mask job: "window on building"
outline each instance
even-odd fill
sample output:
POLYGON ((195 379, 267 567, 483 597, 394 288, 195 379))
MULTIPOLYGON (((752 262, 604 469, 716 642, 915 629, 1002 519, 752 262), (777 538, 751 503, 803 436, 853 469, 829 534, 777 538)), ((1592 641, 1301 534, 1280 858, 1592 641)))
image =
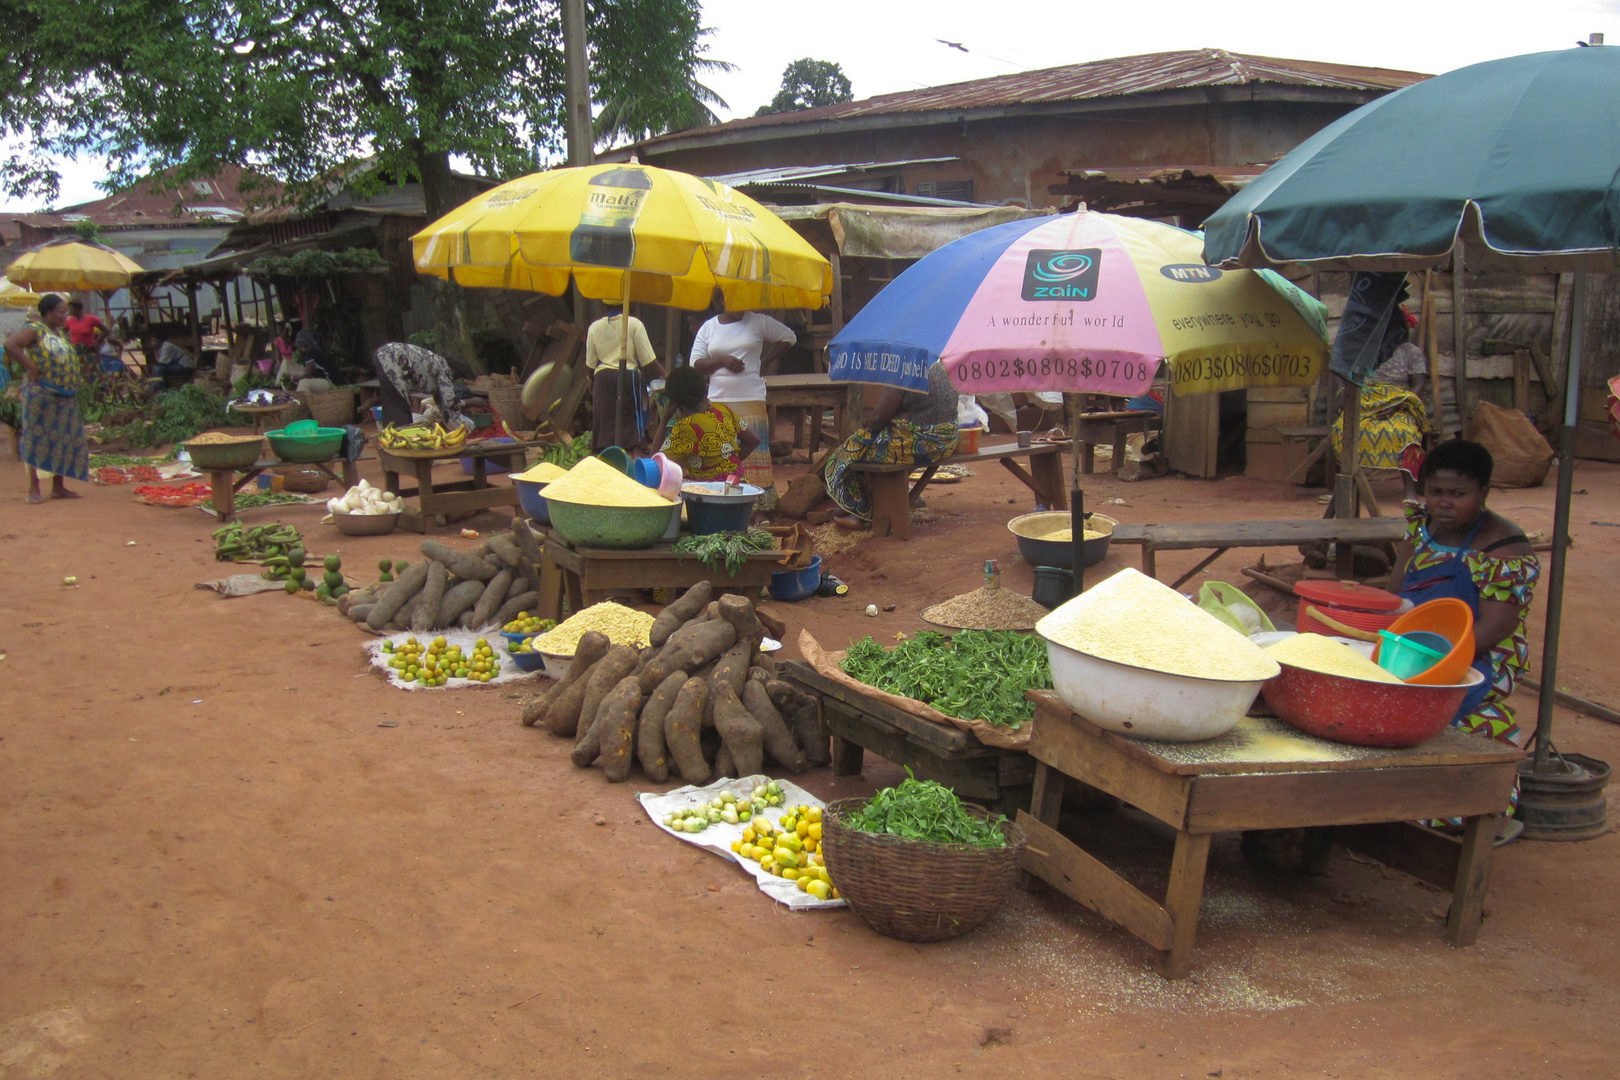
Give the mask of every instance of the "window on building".
POLYGON ((967 179, 950 181, 927 181, 917 182, 914 186, 914 193, 920 196, 968 202, 973 201, 973 180, 967 179))
POLYGON ((214 189, 211 183, 205 180, 193 180, 191 183, 195 193, 201 195, 208 195, 214 193, 214 189))

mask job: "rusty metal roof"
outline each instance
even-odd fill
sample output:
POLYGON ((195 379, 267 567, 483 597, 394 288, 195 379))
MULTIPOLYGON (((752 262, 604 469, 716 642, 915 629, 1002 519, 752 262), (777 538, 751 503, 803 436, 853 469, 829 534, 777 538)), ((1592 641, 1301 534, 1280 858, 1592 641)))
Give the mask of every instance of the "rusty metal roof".
POLYGON ((55 212, 6 215, 9 221, 26 223, 37 228, 71 228, 81 220, 112 229, 179 227, 236 222, 249 211, 254 200, 275 200, 281 189, 281 184, 262 178, 250 178, 257 183, 250 194, 242 189, 249 176, 237 166, 227 164, 211 177, 192 181, 173 181, 169 170, 138 182, 125 190, 104 198, 59 209, 55 212))
POLYGON ((1365 92, 1371 97, 1430 78, 1425 73, 1256 56, 1219 49, 1202 49, 1131 56, 1017 73, 930 88, 886 94, 847 103, 734 120, 727 123, 650 138, 636 145, 652 149, 664 142, 722 130, 732 132, 842 120, 879 115, 944 111, 962 112, 980 109, 1091 100, 1197 88, 1250 86, 1260 84, 1365 92))

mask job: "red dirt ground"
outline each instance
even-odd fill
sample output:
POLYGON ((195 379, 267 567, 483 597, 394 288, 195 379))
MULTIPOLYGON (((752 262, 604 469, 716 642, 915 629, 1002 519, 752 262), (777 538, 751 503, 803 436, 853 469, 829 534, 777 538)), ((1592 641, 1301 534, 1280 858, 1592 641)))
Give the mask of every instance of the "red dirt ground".
MULTIPOLYGON (((1440 936, 1446 895, 1339 850, 1322 878, 1252 869, 1231 837, 1217 840, 1193 978, 1171 985, 1150 972, 1141 943, 1059 896, 1019 894, 983 928, 955 942, 920 947, 877 937, 849 912, 793 915, 767 901, 737 869, 655 831, 623 786, 567 764, 566 744, 516 723, 517 703, 505 688, 404 694, 365 672, 360 634, 331 611, 277 594, 226 601, 193 585, 229 570, 211 561, 210 522, 196 511, 140 507, 125 489, 87 488, 81 501, 24 507, 22 469, 1 466, 0 563, 8 589, 0 613, 0 1078, 341 1078, 754 1076, 1419 1077, 1614 1076, 1620 981, 1615 969, 1618 836, 1573 845, 1518 843, 1499 852, 1479 944, 1454 950, 1440 936)), ((933 521, 910 543, 873 539, 830 562, 852 593, 777 610, 829 643, 917 628, 920 608, 979 585, 982 559, 1000 558, 1008 585, 1030 585, 1003 521, 1032 507, 1027 491, 988 466, 964 483, 930 492, 933 521), (867 602, 898 606, 875 620, 860 614, 867 602)), ((1584 462, 1578 473, 1562 686, 1614 706, 1620 531, 1589 522, 1620 522, 1620 468, 1584 462)), ((1088 477, 1088 503, 1130 522, 1317 516, 1318 504, 1248 480, 1123 482, 1088 477)), ((290 520, 362 577, 379 556, 416 556, 414 537, 340 538, 314 507, 250 511, 248 521, 290 520)), ((1559 710, 1560 747, 1620 760, 1620 728, 1559 710)), ((1550 531, 1552 488, 1494 493, 1492 504, 1530 530, 1550 531)), ((800 780, 826 798, 894 782, 896 769, 870 758, 865 778, 836 781, 823 769, 800 780)), ((1233 552, 1209 576, 1235 582, 1252 553, 1233 552)), ((1162 557, 1161 575, 1193 564, 1196 552, 1162 557)), ((506 518, 491 512, 464 524, 497 529, 506 518)), ((1127 548, 1092 574, 1136 562, 1127 548)))

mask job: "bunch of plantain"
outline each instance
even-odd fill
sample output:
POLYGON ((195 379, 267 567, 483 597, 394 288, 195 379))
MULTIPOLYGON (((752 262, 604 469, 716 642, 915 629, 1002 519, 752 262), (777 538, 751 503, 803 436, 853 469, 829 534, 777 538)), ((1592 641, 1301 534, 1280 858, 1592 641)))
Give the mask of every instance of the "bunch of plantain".
POLYGON ((379 445, 384 449, 405 450, 449 450, 459 448, 466 442, 467 429, 459 425, 449 430, 436 423, 430 427, 422 425, 397 428, 390 423, 380 430, 377 437, 379 445))

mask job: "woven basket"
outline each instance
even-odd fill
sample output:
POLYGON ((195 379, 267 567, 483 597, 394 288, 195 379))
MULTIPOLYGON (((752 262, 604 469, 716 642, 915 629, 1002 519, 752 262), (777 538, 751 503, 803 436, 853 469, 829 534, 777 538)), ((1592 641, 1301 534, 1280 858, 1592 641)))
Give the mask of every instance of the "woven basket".
POLYGON ((319 469, 308 467, 287 465, 275 467, 272 472, 283 477, 284 491, 307 494, 316 494, 326 491, 331 479, 319 469))
POLYGON ((518 386, 493 387, 485 392, 492 410, 496 413, 497 421, 504 421, 514 431, 526 429, 529 425, 522 407, 522 388, 518 386))
MULTIPOLYGON (((867 803, 865 798, 837 800, 825 808, 823 820, 824 836, 822 850, 829 876, 853 911, 875 931, 887 937, 916 942, 941 941, 969 932, 989 917, 1004 901, 1015 884, 1026 839, 1024 831, 1010 820, 1001 824, 1008 845, 997 850, 968 845, 930 843, 852 829, 842 824, 842 816, 867 803)), ((982 808, 969 804, 963 808, 973 816, 990 817, 982 808)))
POLYGON ((329 391, 302 391, 294 395, 307 407, 309 415, 321 426, 330 427, 341 427, 354 423, 356 407, 355 391, 351 389, 337 389, 329 391))

